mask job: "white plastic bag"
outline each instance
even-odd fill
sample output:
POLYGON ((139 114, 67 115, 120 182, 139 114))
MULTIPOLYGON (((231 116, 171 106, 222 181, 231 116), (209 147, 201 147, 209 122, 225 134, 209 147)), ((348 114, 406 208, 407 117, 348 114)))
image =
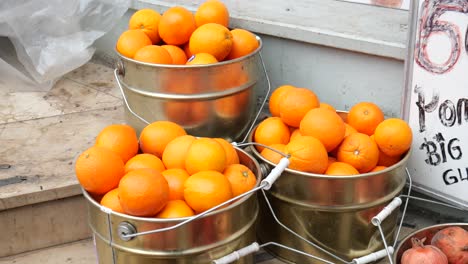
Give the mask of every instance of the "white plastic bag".
MULTIPOLYGON (((0 77, 9 75, 11 80, 19 76, 21 83, 32 83, 27 89, 33 91, 49 89, 55 81, 66 73, 86 63, 94 54, 93 42, 111 29, 123 15, 129 6, 131 0, 0 0, 0 36, 8 37, 13 45, 19 64, 15 63, 8 52, 8 48, 4 48, 0 40, 0 77)), ((5 86, 5 80, 2 80, 5 86)))

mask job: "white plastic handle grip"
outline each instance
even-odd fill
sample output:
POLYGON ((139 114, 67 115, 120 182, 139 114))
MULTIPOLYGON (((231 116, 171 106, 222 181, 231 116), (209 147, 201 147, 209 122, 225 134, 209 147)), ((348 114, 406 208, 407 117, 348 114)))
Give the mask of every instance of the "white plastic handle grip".
MULTIPOLYGON (((363 256, 359 258, 353 259, 352 263, 355 264, 362 264, 371 263, 376 261, 387 256, 387 251, 386 249, 382 249, 382 250, 375 252, 365 256, 363 256)), ((389 253, 393 255, 394 251, 393 247, 390 246, 387 248, 389 253)))
POLYGON ((264 188, 262 189, 269 190, 272 186, 273 184, 282 173, 289 165, 290 162, 288 158, 284 157, 283 157, 276 166, 276 167, 272 169, 268 176, 264 179, 262 180, 261 184, 266 184, 264 188))
POLYGON ((233 252, 219 259, 213 261, 212 263, 215 264, 226 264, 231 263, 238 260, 242 257, 258 251, 260 248, 259 243, 255 242, 250 245, 233 252))
POLYGON ((371 222, 372 222, 374 226, 377 226, 383 221, 397 208, 402 204, 402 202, 401 198, 397 197, 395 197, 386 207, 382 209, 382 211, 372 218, 371 222))

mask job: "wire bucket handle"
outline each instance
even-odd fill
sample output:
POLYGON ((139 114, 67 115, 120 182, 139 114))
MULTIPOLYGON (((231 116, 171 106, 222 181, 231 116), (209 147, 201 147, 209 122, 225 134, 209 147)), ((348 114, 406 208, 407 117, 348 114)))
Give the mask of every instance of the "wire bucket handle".
MULTIPOLYGON (((376 216, 372 219, 372 223, 377 226, 379 226, 379 230, 384 240, 385 249, 383 249, 358 258, 356 258, 349 262, 313 243, 304 238, 286 226, 277 218, 273 209, 266 195, 262 190, 265 199, 275 221, 281 226, 298 238, 317 248, 328 255, 343 263, 350 264, 365 264, 374 262, 388 255, 391 256, 394 251, 393 247, 387 247, 385 240, 385 236, 382 229, 380 227, 381 222, 395 210, 401 203, 401 199, 397 197, 391 202, 376 216)), ((280 247, 322 262, 329 264, 333 264, 336 262, 331 262, 327 260, 302 251, 274 242, 268 242, 261 245, 256 242, 213 261, 213 264, 228 264, 238 260, 242 257, 257 252, 262 248, 268 246, 275 246, 280 247)))
MULTIPOLYGON (((252 189, 244 193, 230 199, 205 211, 201 213, 191 217, 175 225, 168 227, 157 229, 139 232, 137 230, 133 225, 128 222, 124 221, 118 224, 117 234, 122 241, 129 241, 138 236, 139 236, 157 233, 173 230, 191 222, 204 216, 218 209, 259 190, 269 190, 272 186, 275 181, 279 178, 284 170, 288 167, 289 163, 288 157, 283 157, 280 161, 276 167, 270 171, 270 173, 260 182, 259 186, 252 189)), ((109 209, 101 205, 101 210, 109 215, 112 214, 112 210, 109 209)))
MULTIPOLYGON (((381 259, 387 257, 390 264, 395 264, 392 257, 395 253, 395 249, 399 236, 410 198, 441 205, 460 210, 466 211, 465 209, 447 204, 422 198, 411 196, 412 182, 411 175, 406 167, 406 172, 408 180, 408 193, 396 197, 376 215, 371 219, 371 223, 378 228, 380 234, 384 245, 384 249, 380 250, 358 258, 354 258, 351 262, 344 260, 332 253, 307 240, 287 227, 277 218, 269 201, 263 190, 264 197, 275 221, 288 231, 300 239, 315 247, 333 257, 343 263, 348 264, 365 264, 372 263, 381 259), (385 238, 385 235, 381 227, 382 222, 395 210, 401 206, 403 202, 401 198, 406 198, 401 218, 394 241, 393 245, 388 245, 385 238)), ((261 245, 256 242, 245 247, 235 251, 221 258, 214 260, 212 264, 226 264, 231 263, 243 257, 256 252, 262 248, 268 246, 277 246, 328 264, 333 264, 336 262, 332 262, 293 248, 274 242, 268 242, 261 245)))

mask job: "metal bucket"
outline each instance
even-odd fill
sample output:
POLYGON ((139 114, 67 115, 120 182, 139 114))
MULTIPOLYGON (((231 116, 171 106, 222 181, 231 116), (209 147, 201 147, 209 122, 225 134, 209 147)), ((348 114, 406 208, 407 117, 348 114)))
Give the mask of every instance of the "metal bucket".
POLYGON ((126 106, 125 113, 126 122, 136 129, 138 133, 149 123, 159 120, 167 120, 175 122, 184 127, 189 134, 196 136, 225 138, 230 141, 234 141, 245 135, 253 122, 252 118, 257 110, 257 95, 264 90, 255 91, 262 87, 261 74, 266 74, 260 54, 262 43, 261 39, 257 37, 260 44, 257 50, 250 54, 237 59, 204 65, 172 65, 144 63, 127 58, 117 53, 120 58, 115 74, 116 81, 121 89, 126 106))
POLYGON ((419 239, 426 238, 426 243, 431 241, 432 237, 439 231, 445 228, 454 226, 458 226, 468 231, 468 223, 448 223, 442 224, 434 225, 415 231, 408 235, 399 242, 394 254, 392 258, 394 264, 400 264, 401 258, 404 252, 412 247, 411 240, 412 237, 415 237, 419 239))
MULTIPOLYGON (((255 223, 259 210, 255 192, 243 197, 226 207, 219 209, 171 230, 136 236, 132 239, 124 238, 121 234, 142 232, 170 227, 188 220, 188 218, 170 219, 164 219, 136 217, 114 212, 109 212, 93 199, 87 192, 82 191, 87 202, 89 219, 89 225, 93 233, 99 264, 162 264, 209 263, 213 260, 224 256, 255 241, 255 223)), ((259 163, 243 150, 236 149, 241 163, 250 168, 257 177, 257 187, 261 179, 259 163)), ((237 263, 247 264, 254 263, 253 256, 247 256, 240 259, 237 263)))
MULTIPOLYGON (((280 222, 303 238, 317 246, 312 245, 294 235, 276 222, 263 196, 259 197, 260 209, 257 234, 258 238, 262 243, 275 242, 335 263, 340 262, 327 251, 347 262, 355 258, 367 255, 384 248, 379 230, 371 223, 371 219, 376 215, 394 198, 399 195, 405 185, 406 179, 405 166, 409 157, 409 151, 398 163, 379 172, 362 174, 353 176, 332 176, 315 174, 286 169, 266 194, 268 200, 274 213, 280 222)), ((266 248, 271 253, 284 261, 294 263, 323 263, 301 254, 279 247, 266 248)), ((395 210, 380 224, 388 242, 393 237, 397 224, 398 210, 395 210)), ((269 170, 276 165, 261 156, 253 145, 250 149, 255 157, 260 161, 261 166, 267 166, 269 170)), ((251 143, 255 129, 248 135, 251 143)))

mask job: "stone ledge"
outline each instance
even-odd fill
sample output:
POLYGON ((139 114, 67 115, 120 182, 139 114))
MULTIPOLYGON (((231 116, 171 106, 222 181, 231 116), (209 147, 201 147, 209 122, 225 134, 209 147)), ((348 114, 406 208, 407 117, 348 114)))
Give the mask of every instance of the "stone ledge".
POLYGON ((22 91, 4 92, 13 89, 2 89, 9 84, 0 83, 0 137, 2 141, 2 148, 0 152, 0 211, 28 205, 60 199, 81 194, 81 190, 75 176, 73 164, 77 155, 93 144, 94 138, 102 128, 112 123, 124 123, 124 117, 122 103, 119 91, 114 87, 112 69, 93 62, 89 63, 69 73, 60 80, 48 91, 22 91))

